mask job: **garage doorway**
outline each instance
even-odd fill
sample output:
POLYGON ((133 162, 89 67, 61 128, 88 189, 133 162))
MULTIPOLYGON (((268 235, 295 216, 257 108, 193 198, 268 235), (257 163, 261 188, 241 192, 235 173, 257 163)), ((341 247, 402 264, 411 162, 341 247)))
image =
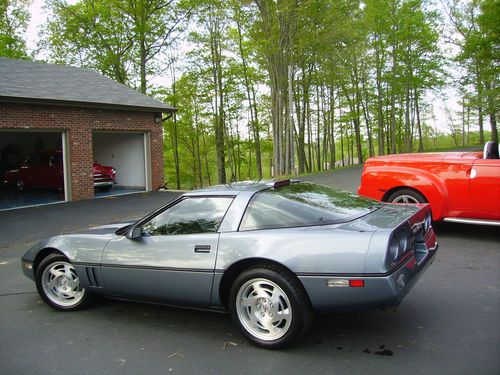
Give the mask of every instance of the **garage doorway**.
POLYGON ((66 162, 64 142, 64 133, 59 131, 29 130, 25 131, 2 129, 0 133, 0 210, 54 203, 65 201, 68 197, 66 185, 67 179, 65 169, 66 162))
POLYGON ((99 166, 115 168, 116 174, 115 182, 111 188, 95 186, 95 197, 126 194, 145 191, 148 190, 149 162, 147 147, 147 134, 143 133, 103 132, 93 132, 93 147, 94 169, 101 167, 99 166))

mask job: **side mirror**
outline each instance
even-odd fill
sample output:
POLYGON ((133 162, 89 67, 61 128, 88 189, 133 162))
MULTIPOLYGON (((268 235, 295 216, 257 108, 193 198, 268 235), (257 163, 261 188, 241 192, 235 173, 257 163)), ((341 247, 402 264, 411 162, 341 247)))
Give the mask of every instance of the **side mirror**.
POLYGON ((126 238, 130 240, 136 240, 140 238, 141 236, 141 227, 139 226, 132 226, 132 227, 128 229, 126 234, 126 238))

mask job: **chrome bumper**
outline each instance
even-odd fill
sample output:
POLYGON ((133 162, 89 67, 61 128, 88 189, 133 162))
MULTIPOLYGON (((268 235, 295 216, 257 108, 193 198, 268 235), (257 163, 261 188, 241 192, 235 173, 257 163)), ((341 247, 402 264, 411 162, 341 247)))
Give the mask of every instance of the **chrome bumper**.
POLYGON ((103 182, 94 182, 94 187, 107 186, 112 185, 116 182, 112 181, 105 181, 103 182))

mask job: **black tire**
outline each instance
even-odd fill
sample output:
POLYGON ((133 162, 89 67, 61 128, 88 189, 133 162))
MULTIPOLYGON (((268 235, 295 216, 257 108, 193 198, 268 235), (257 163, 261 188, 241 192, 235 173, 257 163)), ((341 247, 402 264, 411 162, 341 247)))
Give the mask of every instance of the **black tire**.
POLYGON ((79 279, 72 265, 66 257, 57 253, 52 253, 42 260, 38 266, 35 273, 35 280, 37 289, 40 296, 48 305, 57 310, 64 311, 73 311, 80 310, 88 304, 91 298, 91 294, 79 286, 79 279))
POLYGON ((403 188, 404 189, 399 189, 390 194, 385 201, 391 203, 408 203, 412 204, 423 203, 428 203, 424 196, 415 190, 403 188))
POLYGON ((99 185, 98 190, 102 192, 107 192, 111 190, 112 189, 112 185, 107 185, 105 186, 100 186, 99 185))
POLYGON ((269 349, 277 349, 285 347, 303 335, 312 325, 314 318, 314 311, 306 293, 296 276, 278 266, 267 264, 260 264, 244 271, 234 280, 229 293, 228 307, 231 317, 244 336, 250 341, 258 346, 269 349), (271 298, 272 294, 276 298, 271 298))
POLYGON ((16 189, 17 191, 22 192, 26 190, 26 188, 25 181, 23 179, 19 178, 20 179, 17 179, 15 183, 16 189))

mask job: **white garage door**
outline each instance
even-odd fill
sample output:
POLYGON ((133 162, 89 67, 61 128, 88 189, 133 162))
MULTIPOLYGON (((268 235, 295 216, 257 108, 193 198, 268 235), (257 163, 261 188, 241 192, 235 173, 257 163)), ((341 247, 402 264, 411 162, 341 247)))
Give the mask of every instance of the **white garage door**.
POLYGON ((145 133, 99 132, 93 132, 93 151, 94 161, 101 165, 114 167, 116 170, 116 183, 110 192, 115 194, 137 191, 143 191, 147 189, 147 161, 145 146, 145 133))

